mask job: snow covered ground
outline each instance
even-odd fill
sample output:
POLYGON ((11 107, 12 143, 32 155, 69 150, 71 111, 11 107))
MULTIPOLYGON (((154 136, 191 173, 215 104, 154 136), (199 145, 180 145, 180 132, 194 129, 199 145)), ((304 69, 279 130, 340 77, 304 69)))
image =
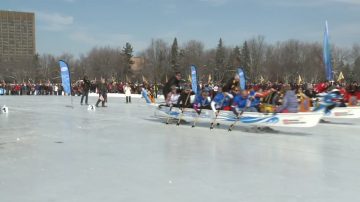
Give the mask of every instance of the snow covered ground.
MULTIPOLYGON (((313 128, 299 129, 277 129, 263 133, 259 133, 249 127, 236 128, 233 132, 227 132, 225 126, 210 131, 207 124, 192 128, 188 125, 166 125, 153 117, 154 110, 141 99, 134 99, 132 104, 125 104, 124 98, 109 97, 108 108, 98 108, 95 112, 87 110, 86 106, 79 106, 80 97, 74 97, 74 109, 64 106, 70 104, 70 97, 40 96, 33 97, 0 96, 0 105, 6 104, 9 108, 9 114, 0 114, 0 202, 111 202, 128 201, 185 202, 213 201, 276 202, 287 201, 326 202, 355 201, 359 198, 360 186, 360 120, 341 120, 333 123, 321 124, 313 128)), ((94 104, 96 97, 90 97, 90 103, 94 104)))

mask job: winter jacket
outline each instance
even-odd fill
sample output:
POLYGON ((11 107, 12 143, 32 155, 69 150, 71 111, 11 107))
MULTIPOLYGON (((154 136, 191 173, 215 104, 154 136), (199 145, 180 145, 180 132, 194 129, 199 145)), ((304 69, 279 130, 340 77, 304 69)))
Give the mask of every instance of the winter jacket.
POLYGON ((125 86, 124 88, 125 96, 131 96, 131 87, 129 86, 125 86))
POLYGON ((298 111, 299 104, 298 103, 297 97, 294 91, 292 90, 288 90, 283 98, 283 103, 277 110, 277 112, 281 112, 286 111, 290 113, 297 113, 298 111))
POLYGON ((167 82, 163 88, 163 95, 166 96, 167 96, 170 91, 171 93, 171 88, 172 86, 176 86, 178 89, 180 86, 180 81, 174 76, 170 78, 168 82, 167 82))

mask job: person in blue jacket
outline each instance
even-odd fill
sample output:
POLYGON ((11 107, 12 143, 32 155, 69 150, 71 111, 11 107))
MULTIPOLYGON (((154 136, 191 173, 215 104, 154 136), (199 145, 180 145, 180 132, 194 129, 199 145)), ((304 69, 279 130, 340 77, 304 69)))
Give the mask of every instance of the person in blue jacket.
POLYGON ((252 96, 250 96, 247 90, 244 90, 240 91, 239 89, 235 89, 235 92, 237 92, 236 96, 234 98, 232 105, 233 112, 238 116, 239 115, 239 111, 244 112, 258 112, 256 108, 253 106, 255 106, 253 102, 255 98, 252 96))
POLYGON ((250 107, 255 108, 258 113, 259 111, 259 109, 261 101, 260 98, 262 97, 258 96, 257 97, 257 93, 256 91, 252 89, 251 91, 250 89, 249 98, 251 102, 250 107))
POLYGON ((338 106, 339 105, 337 101, 343 99, 341 94, 340 93, 338 89, 334 89, 328 93, 323 93, 325 94, 320 95, 320 98, 319 105, 315 107, 313 111, 319 111, 323 109, 325 109, 325 113, 330 113, 332 109, 338 106))
POLYGON ((227 110, 227 111, 231 110, 231 100, 233 99, 233 95, 229 93, 225 92, 222 92, 222 88, 220 87, 218 88, 218 92, 215 96, 211 102, 211 109, 216 113, 220 110, 227 110))
POLYGON ((211 99, 209 95, 209 92, 205 90, 203 90, 200 95, 196 95, 195 100, 193 106, 194 110, 199 114, 201 113, 201 109, 208 108, 210 107, 210 103, 211 99))

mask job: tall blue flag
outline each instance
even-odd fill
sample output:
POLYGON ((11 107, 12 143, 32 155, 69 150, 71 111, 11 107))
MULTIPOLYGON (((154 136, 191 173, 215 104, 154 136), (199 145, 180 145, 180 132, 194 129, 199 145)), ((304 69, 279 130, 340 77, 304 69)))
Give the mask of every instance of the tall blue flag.
POLYGON ((325 27, 324 37, 323 44, 323 62, 325 67, 326 79, 330 81, 333 80, 333 74, 331 60, 331 55, 329 39, 329 35, 328 24, 326 20, 325 27))
POLYGON ((238 68, 238 74, 240 78, 240 88, 243 90, 247 89, 246 88, 246 79, 245 74, 242 68, 238 68))
POLYGON ((198 81, 197 74, 197 70, 196 66, 192 65, 191 68, 191 73, 192 87, 192 91, 196 94, 198 94, 198 81))
POLYGON ((71 94, 71 83, 69 67, 68 66, 64 61, 60 60, 59 63, 61 74, 62 81, 62 85, 64 89, 64 92, 68 94, 71 94))

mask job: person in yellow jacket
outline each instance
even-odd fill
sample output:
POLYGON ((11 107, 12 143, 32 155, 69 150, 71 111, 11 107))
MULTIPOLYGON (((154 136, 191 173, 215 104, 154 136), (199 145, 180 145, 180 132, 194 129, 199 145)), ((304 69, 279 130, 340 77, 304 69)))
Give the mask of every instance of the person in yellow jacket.
POLYGON ((309 112, 310 110, 311 105, 311 101, 310 98, 303 93, 302 88, 299 88, 298 92, 297 96, 298 94, 299 102, 299 112, 309 112))

